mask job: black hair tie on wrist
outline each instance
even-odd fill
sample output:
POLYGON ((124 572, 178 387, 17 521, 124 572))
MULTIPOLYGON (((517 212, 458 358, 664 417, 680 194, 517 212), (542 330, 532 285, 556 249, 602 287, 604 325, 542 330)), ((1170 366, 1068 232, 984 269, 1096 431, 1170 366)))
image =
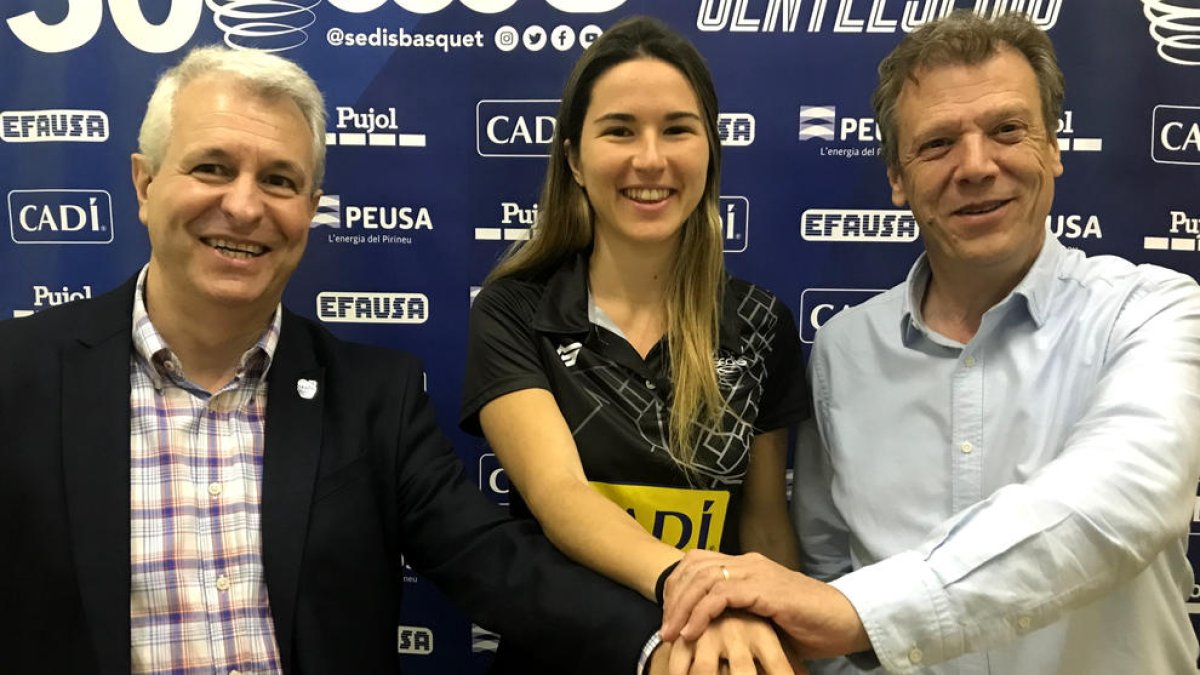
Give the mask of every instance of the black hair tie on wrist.
POLYGON ((657 580, 655 588, 655 598, 658 606, 662 607, 664 604, 664 592, 666 580, 682 561, 676 561, 665 568, 660 574, 657 580))

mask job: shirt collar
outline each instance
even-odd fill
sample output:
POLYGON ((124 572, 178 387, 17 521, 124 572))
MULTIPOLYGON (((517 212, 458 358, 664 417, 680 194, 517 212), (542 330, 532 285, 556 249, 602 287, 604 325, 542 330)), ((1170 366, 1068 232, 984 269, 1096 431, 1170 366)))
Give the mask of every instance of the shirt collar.
MULTIPOLYGON (((548 279, 545 290, 533 319, 533 328, 539 332, 562 334, 584 334, 590 332, 592 323, 603 325, 603 321, 592 322, 592 299, 588 285, 588 277, 590 249, 585 249, 567 260, 548 279)), ((737 308, 733 302, 722 302, 719 325, 718 348, 733 349, 739 345, 737 308)))
MULTIPOLYGON (((1015 302, 1013 298, 1022 298, 1026 301, 1019 304, 1025 308, 1030 319, 1040 328, 1047 319, 1058 265, 1067 250, 1057 238, 1047 233, 1040 251, 1032 266, 1013 290, 994 307, 999 307, 1015 302)), ((923 320, 920 309, 931 275, 926 252, 922 253, 911 268, 906 280, 907 293, 904 297, 901 319, 901 330, 906 343, 918 334, 931 335, 923 320)))
POLYGON ((539 332, 565 334, 576 334, 587 333, 590 329, 588 310, 588 256, 590 251, 584 250, 569 258, 552 273, 546 283, 546 288, 533 319, 533 328, 539 332))
MULTIPOLYGON (((138 275, 133 306, 132 321, 133 329, 132 334, 135 353, 151 367, 147 370, 155 389, 161 389, 168 380, 180 386, 186 384, 181 363, 154 327, 145 308, 144 290, 148 267, 147 263, 138 275)), ((265 377, 271 364, 281 331, 282 313, 280 304, 275 310, 271 322, 255 344, 245 351, 240 358, 235 377, 248 376, 265 377)))

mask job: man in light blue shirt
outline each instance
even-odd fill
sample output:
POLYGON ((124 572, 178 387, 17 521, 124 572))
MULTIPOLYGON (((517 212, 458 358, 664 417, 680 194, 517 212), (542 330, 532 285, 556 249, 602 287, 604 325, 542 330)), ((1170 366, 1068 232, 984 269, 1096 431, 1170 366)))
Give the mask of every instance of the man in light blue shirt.
POLYGON ((894 203, 913 209, 926 249, 903 284, 833 318, 819 333, 810 364, 818 429, 802 441, 796 458, 795 513, 809 578, 753 557, 691 556, 668 584, 667 637, 695 605, 685 636, 719 607, 739 606, 772 618, 811 657, 858 654, 824 664, 813 672, 854 672, 879 664, 890 672, 1099 675, 1196 673, 1198 645, 1184 604, 1194 582, 1185 551, 1200 469, 1200 290, 1193 279, 1165 269, 1067 249, 1045 231, 1055 180, 1063 170, 1053 129, 1062 107, 1063 83, 1048 37, 1021 16, 987 20, 961 11, 911 34, 884 60, 874 100, 894 203))

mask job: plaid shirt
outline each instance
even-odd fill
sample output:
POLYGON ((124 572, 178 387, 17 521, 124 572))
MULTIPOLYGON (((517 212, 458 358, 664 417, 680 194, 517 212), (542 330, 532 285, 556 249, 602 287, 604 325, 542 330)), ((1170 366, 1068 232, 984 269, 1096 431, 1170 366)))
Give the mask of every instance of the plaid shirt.
POLYGON ((131 392, 131 620, 132 672, 177 675, 281 672, 280 657, 275 639, 262 563, 260 520, 261 487, 267 386, 265 377, 280 334, 281 312, 277 309, 270 327, 242 357, 234 378, 213 395, 184 378, 181 364, 156 331, 144 309, 145 268, 139 278, 133 309, 133 351, 130 364, 131 392))

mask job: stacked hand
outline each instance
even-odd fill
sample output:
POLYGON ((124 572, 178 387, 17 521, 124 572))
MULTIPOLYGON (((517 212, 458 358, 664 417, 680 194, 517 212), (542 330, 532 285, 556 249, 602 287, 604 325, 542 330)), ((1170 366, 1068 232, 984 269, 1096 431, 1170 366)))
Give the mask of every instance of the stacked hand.
MULTIPOLYGON (((780 632, 795 664, 797 656, 806 659, 825 658, 870 649, 870 643, 855 609, 843 594, 829 585, 788 569, 756 553, 734 556, 699 550, 689 551, 665 583, 664 624, 660 632, 664 640, 698 644, 706 629, 729 610, 739 610, 770 620, 780 632)), ((671 675, 684 672, 672 670, 671 675)))

